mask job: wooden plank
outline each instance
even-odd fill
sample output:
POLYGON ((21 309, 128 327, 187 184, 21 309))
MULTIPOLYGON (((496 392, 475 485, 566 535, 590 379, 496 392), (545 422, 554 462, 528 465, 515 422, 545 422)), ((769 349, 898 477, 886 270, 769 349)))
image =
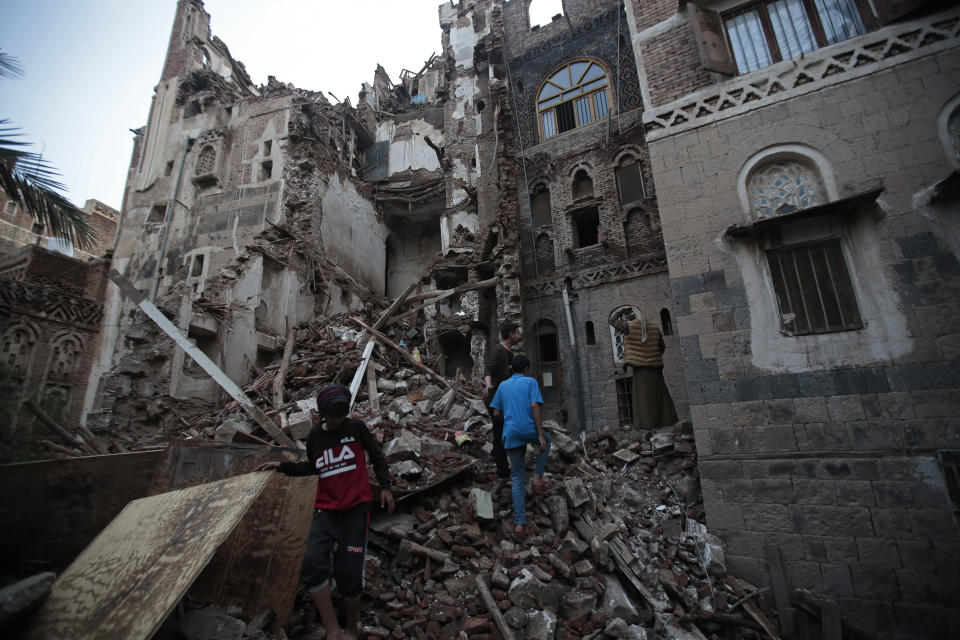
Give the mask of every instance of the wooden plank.
POLYGON ((279 444, 289 447, 296 447, 295 443, 268 417, 250 399, 229 377, 198 348, 154 305, 145 298, 144 294, 136 289, 129 280, 115 270, 111 270, 108 275, 125 296, 137 302, 139 308, 203 369, 225 391, 279 444))
POLYGON ((823 640, 843 640, 842 623, 839 606, 837 602, 833 600, 826 600, 821 607, 822 623, 822 632, 821 636, 823 640))
MULTIPOLYGON (((312 515, 317 479, 312 476, 296 478, 274 473, 270 482, 191 587, 191 594, 203 601, 225 606, 239 605, 248 619, 269 607, 278 615, 271 628, 278 629, 286 626, 294 607, 303 555, 312 515)), ((233 476, 250 471, 262 462, 281 459, 295 453, 284 449, 231 443, 190 441, 172 445, 154 483, 154 490, 168 490, 233 476)))
POLYGON ((0 566, 12 576, 44 570, 62 571, 122 510, 128 502, 148 495, 150 484, 164 456, 163 450, 0 465, 0 543, 0 548, 7 550, 0 558, 0 566))
POLYGON ((376 343, 376 339, 370 339, 366 344, 363 353, 363 358, 352 380, 349 388, 350 392, 350 408, 352 408, 359 390, 362 381, 363 381, 366 370, 369 363, 376 343))
POLYGON ((69 638, 76 640, 106 638, 146 639, 151 637, 268 483, 273 472, 258 472, 132 501, 58 578, 50 595, 33 618, 24 637, 28 639, 69 638))
POLYGON ((778 612, 780 629, 785 636, 789 637, 793 635, 793 622, 789 591, 786 574, 779 548, 775 545, 765 545, 765 553, 778 612))
POLYGON ((368 392, 370 404, 374 412, 378 414, 380 410, 376 372, 374 368, 370 367, 367 370, 366 376, 368 385, 368 392))
MULTIPOLYGON (((388 326, 404 319, 409 316, 413 316, 426 308, 452 296, 457 294, 479 289, 495 286, 498 278, 494 277, 483 281, 475 282, 468 282, 451 289, 437 291, 435 296, 424 303, 395 316, 386 323, 388 326)), ((375 326, 378 330, 380 327, 375 326)))

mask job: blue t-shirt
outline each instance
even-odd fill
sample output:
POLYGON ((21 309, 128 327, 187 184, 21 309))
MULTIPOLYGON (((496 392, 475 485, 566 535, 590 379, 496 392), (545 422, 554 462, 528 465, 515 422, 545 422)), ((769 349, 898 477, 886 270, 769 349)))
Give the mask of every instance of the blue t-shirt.
POLYGON ((497 409, 504 415, 503 446, 507 449, 523 446, 528 443, 537 441, 537 432, 531 409, 531 403, 544 404, 536 379, 518 374, 514 374, 509 378, 501 382, 490 405, 493 409, 497 409))

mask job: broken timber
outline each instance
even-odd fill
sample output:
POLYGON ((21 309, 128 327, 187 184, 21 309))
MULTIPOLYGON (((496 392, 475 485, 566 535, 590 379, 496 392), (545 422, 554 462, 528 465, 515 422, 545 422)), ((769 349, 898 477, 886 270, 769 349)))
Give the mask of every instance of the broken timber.
POLYGON ((145 294, 135 288, 131 282, 112 268, 108 275, 118 287, 123 295, 133 300, 146 315, 152 320, 238 403, 279 445, 295 448, 295 443, 268 417, 250 399, 230 378, 182 333, 157 307, 147 300, 145 294))

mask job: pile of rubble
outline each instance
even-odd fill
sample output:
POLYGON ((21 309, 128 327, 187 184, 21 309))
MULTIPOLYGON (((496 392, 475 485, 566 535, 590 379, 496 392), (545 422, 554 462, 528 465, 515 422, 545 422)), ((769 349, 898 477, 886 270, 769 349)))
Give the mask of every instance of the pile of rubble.
MULTIPOLYGON (((442 486, 409 493, 393 515, 377 514, 371 523, 366 584, 359 638, 472 639, 646 639, 761 638, 776 631, 762 611, 763 593, 727 574, 721 542, 705 529, 696 473, 696 454, 688 423, 681 423, 671 431, 651 433, 600 431, 578 440, 550 420, 545 425, 555 439, 546 477, 556 486, 545 495, 529 494, 527 535, 520 540, 513 535, 510 486, 495 482, 485 456, 472 472, 449 478, 442 486)), ((373 425, 374 433, 400 433, 384 437, 390 467, 411 462, 424 469, 449 452, 439 430, 427 435, 383 422, 373 425)), ((269 633, 237 620, 229 637, 322 639, 323 633, 306 592, 286 629, 269 633)), ((226 613, 206 606, 201 615, 222 621, 226 613)), ((477 428, 472 446, 481 457, 483 427, 477 428)), ((206 637, 181 630, 189 638, 206 637)))

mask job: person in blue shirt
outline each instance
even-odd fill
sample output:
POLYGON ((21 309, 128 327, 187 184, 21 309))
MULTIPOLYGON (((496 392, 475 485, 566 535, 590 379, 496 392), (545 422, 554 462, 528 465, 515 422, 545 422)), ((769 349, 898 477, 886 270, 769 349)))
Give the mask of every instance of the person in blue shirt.
POLYGON ((539 446, 532 483, 534 493, 543 493, 553 486, 543 479, 547 459, 551 445, 551 438, 542 428, 541 414, 542 396, 536 380, 529 376, 530 360, 522 355, 515 355, 512 362, 512 376, 500 384, 490 405, 496 415, 504 415, 503 445, 510 461, 514 515, 515 535, 523 536, 525 532, 526 517, 525 508, 525 474, 526 448, 528 444, 535 444, 539 446))

